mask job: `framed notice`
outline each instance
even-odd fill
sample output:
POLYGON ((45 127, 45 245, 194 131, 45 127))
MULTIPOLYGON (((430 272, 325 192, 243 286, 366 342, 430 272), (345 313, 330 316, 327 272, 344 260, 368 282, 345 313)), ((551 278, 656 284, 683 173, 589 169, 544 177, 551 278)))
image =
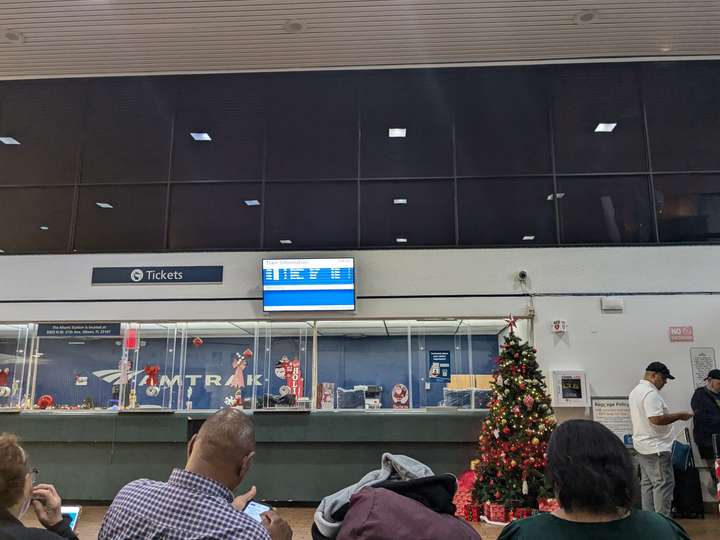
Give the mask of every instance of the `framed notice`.
POLYGON ((629 399, 626 397, 597 397, 592 399, 592 405, 593 419, 606 427, 622 440, 626 447, 632 447, 632 425, 630 412, 629 399))
POLYGON ((705 379, 710 371, 717 368, 714 348, 698 348, 690 348, 691 363, 694 388, 697 388, 705 385, 705 379))
POLYGON ((580 370, 575 370, 571 371, 552 371, 552 403, 554 407, 586 407, 590 406, 589 391, 585 372, 580 370))

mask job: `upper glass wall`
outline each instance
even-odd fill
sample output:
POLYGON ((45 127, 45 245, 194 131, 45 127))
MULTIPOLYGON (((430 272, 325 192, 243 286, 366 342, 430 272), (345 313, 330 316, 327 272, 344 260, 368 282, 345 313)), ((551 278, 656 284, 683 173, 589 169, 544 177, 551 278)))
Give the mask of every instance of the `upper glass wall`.
POLYGON ((720 159, 716 142, 720 133, 720 61, 694 61, 444 69, 383 70, 0 82, 0 132, 12 138, 0 146, 0 254, 142 251, 313 249, 589 245, 719 241, 713 228, 720 215, 708 180, 720 175, 720 159))
POLYGON ((284 409, 313 410, 396 410, 442 407, 475 409, 487 406, 488 384, 498 350, 498 335, 506 326, 503 320, 377 320, 273 322, 87 323, 0 325, 0 407, 61 411, 103 411, 159 409, 174 410, 215 410, 229 405, 254 410, 284 409))

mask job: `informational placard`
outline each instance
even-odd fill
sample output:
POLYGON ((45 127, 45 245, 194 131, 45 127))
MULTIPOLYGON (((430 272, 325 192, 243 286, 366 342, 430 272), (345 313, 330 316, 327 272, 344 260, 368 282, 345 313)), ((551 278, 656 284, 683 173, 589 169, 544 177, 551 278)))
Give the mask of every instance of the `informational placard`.
POLYGON ((701 348, 690 348, 691 363, 694 387, 697 388, 705 385, 705 379, 710 371, 717 368, 714 348, 701 348))
POLYGON ((170 267, 98 267, 92 269, 92 285, 99 285, 122 284, 135 285, 186 284, 223 283, 223 266, 172 266, 170 267))
POLYGON ((121 323, 44 323, 38 325, 38 337, 121 337, 121 323))
POLYGON ((632 447, 632 426, 629 402, 628 397, 598 397, 592 399, 592 403, 593 419, 606 427, 623 441, 626 446, 632 447))
POLYGON ((671 342, 694 342, 694 334, 692 326, 670 326, 669 329, 669 338, 671 342))
POLYGON ((429 351, 428 358, 428 362, 429 366, 428 371, 428 382, 449 382, 451 379, 451 374, 450 351, 429 351))
POLYGON ((587 386, 586 373, 581 370, 571 370, 567 371, 552 371, 552 382, 553 392, 552 399, 554 407, 586 407, 590 406, 589 391, 587 386))

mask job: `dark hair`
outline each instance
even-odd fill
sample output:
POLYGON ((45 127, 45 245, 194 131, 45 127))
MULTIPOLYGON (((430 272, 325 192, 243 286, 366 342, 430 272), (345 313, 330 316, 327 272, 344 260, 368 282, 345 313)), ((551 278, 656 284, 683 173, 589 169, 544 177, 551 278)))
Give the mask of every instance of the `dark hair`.
POLYGON ((26 479, 29 469, 29 465, 27 461, 25 453, 19 444, 19 440, 15 435, 3 432, 0 436, 0 508, 6 509, 16 504, 22 497, 26 479))
POLYGON ((631 509, 634 491, 634 479, 632 462, 628 451, 618 437, 603 425, 589 420, 570 420, 559 425, 551 437, 548 448, 547 477, 553 485, 560 506, 567 511, 580 510, 598 514, 615 512, 619 509, 631 509))

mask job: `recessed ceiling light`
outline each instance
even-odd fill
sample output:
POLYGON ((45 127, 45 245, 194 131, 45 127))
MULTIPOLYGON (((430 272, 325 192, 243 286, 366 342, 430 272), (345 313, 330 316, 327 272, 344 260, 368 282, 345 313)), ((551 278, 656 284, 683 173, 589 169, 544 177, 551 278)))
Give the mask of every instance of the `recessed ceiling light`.
POLYGON ((280 244, 287 245, 292 244, 292 240, 288 239, 281 239, 280 242, 280 244))
POLYGON ((575 15, 574 19, 576 24, 581 25, 585 25, 597 22, 599 18, 599 12, 596 10, 583 10, 575 15))
POLYGON ((527 235, 523 237, 523 241, 531 241, 535 239, 535 236, 533 235, 527 235))
POLYGON ((9 29, 2 29, 1 31, 2 41, 9 44, 19 44, 24 43, 24 35, 20 32, 15 30, 9 29))
POLYGON ((397 239, 396 237, 396 242, 399 243, 407 243, 407 238, 398 237, 397 239))
POLYGON ((299 33, 304 29, 304 25, 300 22, 296 20, 288 20, 283 26, 284 30, 289 33, 299 33))
POLYGON ((195 141, 212 141, 212 139, 209 133, 205 132, 191 132, 190 135, 195 141))
POLYGON ((49 227, 45 225, 41 225, 43 226, 40 226, 40 230, 44 231, 48 231, 49 229, 49 227))
POLYGON ((18 140, 13 137, 7 136, 3 136, 1 137, 0 138, 0 142, 2 142, 2 144, 9 145, 19 145, 21 144, 18 140))
POLYGON ((112 209, 115 207, 111 204, 106 202, 96 202, 96 204, 99 208, 106 209, 112 209))
POLYGON ((405 128, 389 128, 388 131, 388 137, 393 138, 405 138, 406 136, 407 129, 405 128))
POLYGON ((672 47, 667 45, 663 46, 661 46, 660 49, 661 52, 666 53, 670 52, 672 49, 672 47))
POLYGON ((0 250, 0 254, 4 254, 5 252, 5 250, 1 249, 0 250))
POLYGON ((555 198, 559 199, 557 200, 564 198, 565 194, 564 192, 560 192, 556 194, 549 194, 546 199, 546 200, 551 201, 555 198))
POLYGON ((397 198, 393 200, 393 204, 396 205, 407 205, 407 201, 408 202, 406 198, 397 198))
POLYGON ((613 131, 616 127, 618 123, 598 123, 594 131, 597 133, 609 133, 613 131))
POLYGON ((258 206, 260 205, 260 201, 258 200, 245 200, 244 203, 247 206, 258 206))

